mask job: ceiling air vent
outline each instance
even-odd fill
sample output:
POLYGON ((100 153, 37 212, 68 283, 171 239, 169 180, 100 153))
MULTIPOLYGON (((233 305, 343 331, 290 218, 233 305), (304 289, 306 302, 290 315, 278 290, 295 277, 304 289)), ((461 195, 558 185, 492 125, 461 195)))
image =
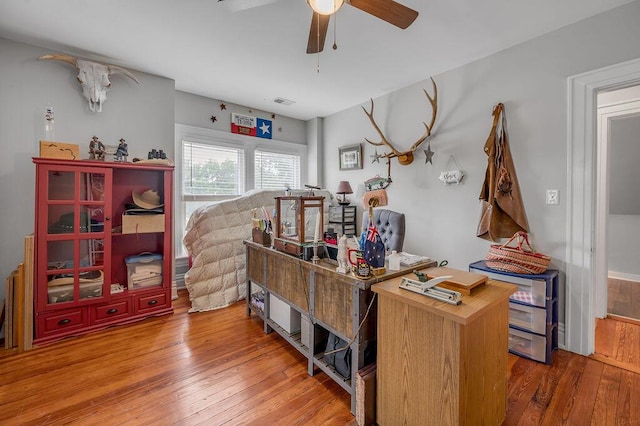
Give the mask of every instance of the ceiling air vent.
POLYGON ((279 97, 273 99, 273 102, 279 104, 287 106, 294 104, 295 102, 290 100, 279 97))

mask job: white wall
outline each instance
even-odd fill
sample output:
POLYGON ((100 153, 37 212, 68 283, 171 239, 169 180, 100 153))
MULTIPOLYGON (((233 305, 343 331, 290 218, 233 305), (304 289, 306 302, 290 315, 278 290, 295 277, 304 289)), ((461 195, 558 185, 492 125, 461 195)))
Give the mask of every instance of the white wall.
POLYGON ((609 127, 609 201, 609 212, 613 215, 640 215, 640 198, 637 194, 640 187, 640 168, 638 164, 640 157, 640 114, 631 116, 621 116, 611 120, 609 127))
MULTIPOLYGON (((452 267, 466 269, 469 263, 484 258, 490 243, 475 237, 478 214, 478 199, 486 167, 486 157, 482 149, 490 129, 492 106, 499 102, 504 102, 511 148, 535 247, 553 257, 552 267, 564 270, 567 225, 565 196, 567 187, 567 76, 640 57, 640 44, 630 41, 640 39, 640 2, 636 2, 564 28, 441 75, 434 76, 439 88, 439 111, 431 146, 434 152, 433 165, 425 164, 424 145, 419 148, 414 164, 402 167, 394 159, 391 169, 392 185, 388 188, 389 208, 406 213, 408 233, 404 244, 407 251, 428 255, 438 260, 447 259, 452 267), (466 176, 461 185, 445 186, 436 179, 452 153, 466 176), (560 205, 545 205, 545 189, 560 189, 560 205)), ((424 132, 421 122, 429 119, 431 111, 421 89, 432 90, 426 75, 424 81, 375 100, 375 117, 388 138, 400 149, 406 149, 424 132)), ((377 140, 377 135, 359 105, 325 118, 325 156, 330 159, 340 146, 362 142, 364 137, 377 140)), ((363 171, 338 172, 338 165, 330 161, 323 163, 327 188, 336 187, 339 180, 347 179, 362 192, 362 182, 378 174, 386 176, 386 164, 371 163, 370 157, 375 148, 365 143, 363 171)), ((563 277, 561 273, 560 318, 564 319, 563 277)))
POLYGON ((640 244, 640 215, 616 215, 610 214, 608 224, 609 236, 608 270, 618 275, 633 276, 640 277, 640 256, 638 248, 640 244))
MULTIPOLYGON (((49 101, 55 108, 55 132, 57 140, 79 144, 83 158, 88 158, 88 143, 95 134, 106 144, 116 144, 122 136, 129 144, 129 161, 134 157, 144 157, 151 148, 161 149, 173 156, 175 81, 131 70, 138 79, 140 85, 122 76, 112 76, 112 85, 101 113, 90 113, 87 102, 82 98, 74 67, 60 61, 37 61, 42 54, 57 53, 29 45, 0 39, 0 130, 0 145, 3 155, 0 170, 0 254, 0 277, 3 281, 23 258, 23 238, 34 231, 35 170, 31 159, 39 154, 39 140, 43 138, 44 108, 49 101)), ((4 300, 5 286, 0 284, 0 300, 4 300)))
POLYGON ((627 276, 640 276, 640 257, 638 253, 638 246, 640 242, 640 197, 637 192, 640 185, 640 169, 637 164, 640 157, 640 116, 620 117, 611 121, 609 139, 610 153, 609 176, 609 199, 610 197, 608 224, 608 270, 618 275, 623 274, 627 276))
POLYGON ((272 120, 273 130, 272 138, 276 140, 301 144, 306 144, 306 125, 304 121, 280 115, 272 115, 272 113, 253 109, 247 107, 184 92, 175 91, 175 123, 209 129, 217 130, 230 133, 231 113, 237 113, 272 120), (213 123, 210 116, 215 116, 217 120, 213 123), (225 110, 221 109, 221 103, 225 103, 225 110))

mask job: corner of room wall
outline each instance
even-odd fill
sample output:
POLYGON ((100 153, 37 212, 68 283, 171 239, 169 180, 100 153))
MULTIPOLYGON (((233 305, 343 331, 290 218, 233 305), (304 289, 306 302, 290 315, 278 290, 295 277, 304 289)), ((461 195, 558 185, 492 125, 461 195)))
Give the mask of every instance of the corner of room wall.
MULTIPOLYGON (((88 158, 88 144, 93 135, 97 135, 104 144, 116 144, 122 136, 128 141, 130 157, 144 157, 151 148, 163 149, 172 156, 175 115, 174 110, 175 85, 173 80, 130 70, 139 80, 139 84, 125 78, 115 77, 101 113, 90 112, 78 85, 74 68, 60 61, 37 61, 38 56, 55 52, 31 45, 0 38, 0 94, 0 147, 3 153, 3 166, 0 171, 0 193, 4 201, 0 205, 0 217, 4 218, 1 226, 0 253, 0 276, 7 277, 22 259, 23 238, 34 231, 35 173, 31 158, 39 155, 39 140, 44 138, 44 109, 48 102, 54 106, 56 140, 80 145, 81 158, 88 158)), ((4 298, 4 286, 0 286, 0 299, 4 298)))

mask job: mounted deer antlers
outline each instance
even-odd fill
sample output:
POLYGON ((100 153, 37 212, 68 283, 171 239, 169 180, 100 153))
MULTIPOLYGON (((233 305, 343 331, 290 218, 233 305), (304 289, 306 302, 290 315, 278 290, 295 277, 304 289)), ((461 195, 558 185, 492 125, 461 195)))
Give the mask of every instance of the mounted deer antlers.
POLYGON ((391 158, 398 158, 399 163, 402 165, 408 165, 412 163, 414 158, 413 154, 416 150, 431 134, 437 115, 437 101, 438 97, 437 90, 437 86, 432 77, 431 79, 433 86, 434 95, 432 98, 424 88, 423 90, 431 105, 432 109, 432 115, 430 123, 427 125, 424 121, 423 123, 425 127, 425 133, 413 144, 409 150, 405 151, 400 151, 394 147, 392 143, 388 141, 373 118, 374 104, 373 99, 371 99, 371 109, 369 113, 364 107, 362 107, 365 113, 369 118, 373 126, 381 137, 381 142, 375 142, 365 138, 367 142, 375 146, 386 146, 392 151, 379 155, 379 158, 386 158, 389 163, 391 158))

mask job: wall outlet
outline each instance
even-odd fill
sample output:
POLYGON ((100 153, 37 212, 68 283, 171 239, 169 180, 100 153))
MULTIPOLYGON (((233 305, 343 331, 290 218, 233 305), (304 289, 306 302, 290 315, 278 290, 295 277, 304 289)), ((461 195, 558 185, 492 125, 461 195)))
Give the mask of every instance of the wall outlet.
POLYGON ((546 192, 546 204, 552 204, 554 205, 559 204, 559 197, 558 190, 556 189, 548 189, 546 192))

